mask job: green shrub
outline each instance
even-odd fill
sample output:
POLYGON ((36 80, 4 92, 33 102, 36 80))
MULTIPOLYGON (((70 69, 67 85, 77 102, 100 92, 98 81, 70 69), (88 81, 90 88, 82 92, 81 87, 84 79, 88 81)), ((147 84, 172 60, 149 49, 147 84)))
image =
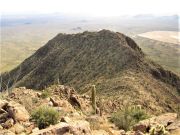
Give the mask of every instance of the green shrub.
POLYGON ((33 99, 32 97, 32 102, 34 103, 38 103, 38 98, 34 97, 33 99))
POLYGON ((119 127, 121 129, 123 129, 127 131, 130 130, 133 125, 137 123, 141 120, 148 118, 148 116, 146 112, 138 106, 133 106, 135 107, 126 107, 122 110, 120 110, 113 114, 110 120, 111 120, 111 122, 115 123, 115 125, 119 127))
POLYGON ((146 112, 146 111, 141 108, 141 106, 135 106, 131 108, 130 107, 131 116, 136 120, 134 121, 138 122, 142 120, 149 118, 149 117, 146 112))
POLYGON ((51 93, 47 90, 44 90, 41 95, 41 99, 42 97, 43 99, 49 97, 50 97, 51 93))
POLYGON ((150 129, 150 135, 167 135, 168 133, 163 125, 157 125, 155 126, 150 129))
POLYGON ((48 127, 50 125, 52 125, 57 124, 57 123, 59 119, 59 115, 58 111, 57 111, 53 108, 51 107, 44 106, 40 107, 33 112, 31 116, 32 117, 32 121, 33 119, 38 126, 40 130, 41 129, 48 127))

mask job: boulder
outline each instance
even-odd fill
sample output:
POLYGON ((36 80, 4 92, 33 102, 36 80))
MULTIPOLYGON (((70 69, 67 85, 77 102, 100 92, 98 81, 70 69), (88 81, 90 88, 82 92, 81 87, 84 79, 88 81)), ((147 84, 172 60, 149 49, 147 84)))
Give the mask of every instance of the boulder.
POLYGON ((126 132, 125 131, 121 129, 120 131, 119 129, 119 133, 121 134, 118 135, 126 135, 126 132))
POLYGON ((80 117, 80 113, 78 112, 73 112, 71 115, 70 113, 71 117, 76 117, 76 118, 80 117))
POLYGON ((72 133, 74 135, 90 135, 91 133, 90 125, 89 122, 82 120, 76 120, 78 121, 74 121, 74 122, 70 124, 70 133, 72 133))
POLYGON ((8 130, 0 130, 0 135, 14 135, 16 134, 8 130))
POLYGON ((89 123, 87 121, 79 120, 78 121, 70 122, 72 123, 67 123, 61 122, 55 125, 49 126, 48 128, 36 131, 32 131, 34 132, 30 135, 59 135, 69 133, 75 135, 91 135, 91 132, 89 123))
POLYGON ((123 130, 121 130, 110 128, 107 130, 111 133, 109 134, 116 135, 126 135, 126 132, 123 130))
POLYGON ((21 124, 17 123, 13 126, 13 127, 9 129, 11 131, 17 134, 20 134, 24 132, 25 130, 23 126, 21 124))
POLYGON ((17 135, 27 135, 27 134, 23 132, 19 134, 17 135))
POLYGON ((0 124, 0 130, 4 129, 3 128, 0 124))
POLYGON ((14 125, 14 120, 12 118, 8 119, 3 125, 2 123, 3 128, 9 129, 10 128, 14 125))
POLYGON ((158 125, 158 124, 162 125, 166 127, 172 123, 177 119, 177 114, 175 113, 165 113, 167 114, 163 114, 159 116, 155 116, 151 118, 144 120, 141 121, 137 124, 133 126, 133 130, 136 131, 140 131, 144 133, 149 131, 152 126, 154 125, 158 125))
POLYGON ((29 135, 58 135, 63 134, 67 132, 69 132, 69 125, 66 123, 58 123, 58 124, 51 126, 45 129, 39 130, 35 130, 31 131, 34 132, 29 135))
POLYGON ((48 103, 48 106, 53 107, 53 104, 50 100, 48 103))
POLYGON ((104 121, 103 117, 99 117, 98 115, 91 115, 93 116, 86 117, 86 119, 85 120, 91 123, 91 122, 94 123, 103 123, 104 121))
POLYGON ((37 127, 31 130, 33 131, 31 132, 35 133, 39 131, 39 128, 37 127))
POLYGON ((9 115, 6 111, 2 110, 0 110, 0 123, 5 123, 9 116, 9 115))
POLYGON ((11 101, 10 101, 7 106, 7 111, 10 117, 14 119, 16 122, 19 121, 28 121, 30 117, 28 112, 27 111, 24 106, 23 106, 18 103, 11 101))
MULTIPOLYGON (((109 133, 104 130, 93 130, 92 133, 92 135, 109 135, 109 133)), ((114 135, 114 134, 113 133, 113 135, 114 135)))
POLYGON ((166 130, 171 131, 175 130, 180 129, 180 119, 177 120, 171 124, 166 127, 166 130))
POLYGON ((59 105, 59 104, 55 99, 51 97, 50 100, 52 103, 54 107, 60 106, 59 105))
POLYGON ((81 103, 78 96, 74 94, 72 94, 69 99, 71 104, 74 106, 76 106, 80 108, 81 110, 81 103))
POLYGON ((71 119, 69 117, 65 116, 66 117, 62 117, 60 121, 62 122, 66 122, 67 123, 71 122, 71 119))
POLYGON ((39 97, 39 99, 42 95, 42 93, 38 92, 37 93, 37 97, 39 97))
POLYGON ((128 131, 128 133, 127 131, 125 135, 146 135, 140 131, 128 131))
POLYGON ((174 130, 170 132, 170 135, 180 135, 180 128, 175 130, 174 130))
POLYGON ((175 113, 165 113, 167 114, 163 114, 154 118, 153 121, 155 121, 157 123, 162 125, 166 127, 167 126, 174 122, 177 118, 177 114, 175 113))
MULTIPOLYGON (((28 126, 25 126, 26 133, 28 134, 33 133, 31 132, 35 129, 35 125, 33 124, 32 124, 28 126)), ((37 129, 39 130, 38 127, 37 129)))
POLYGON ((7 106, 8 102, 5 100, 1 100, 0 98, 0 109, 6 108, 4 107, 7 106))
POLYGON ((145 121, 144 122, 140 122, 134 126, 133 125, 133 130, 136 131, 140 131, 144 133, 148 132, 149 129, 150 131, 150 123, 149 123, 145 121))

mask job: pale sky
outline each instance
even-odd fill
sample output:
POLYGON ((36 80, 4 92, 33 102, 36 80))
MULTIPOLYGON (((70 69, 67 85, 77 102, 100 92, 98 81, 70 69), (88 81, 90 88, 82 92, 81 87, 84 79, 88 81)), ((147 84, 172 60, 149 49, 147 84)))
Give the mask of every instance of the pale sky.
POLYGON ((37 13, 52 13, 56 12, 70 14, 80 14, 84 15, 101 16, 113 16, 128 15, 143 14, 168 15, 175 14, 179 14, 180 12, 179 10, 180 0, 0 0, 0 12, 6 14, 16 14, 37 13))

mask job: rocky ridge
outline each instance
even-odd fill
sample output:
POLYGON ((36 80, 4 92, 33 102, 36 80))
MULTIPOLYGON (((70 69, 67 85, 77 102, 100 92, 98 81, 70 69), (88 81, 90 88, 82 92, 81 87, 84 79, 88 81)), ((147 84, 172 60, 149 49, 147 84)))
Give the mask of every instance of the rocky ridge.
POLYGON ((124 130, 118 128, 108 120, 109 116, 108 112, 104 112, 102 116, 98 113, 95 115, 91 113, 93 110, 91 103, 90 96, 85 94, 81 95, 77 94, 74 88, 66 86, 60 85, 55 85, 45 89, 51 91, 51 94, 47 98, 42 98, 43 91, 36 91, 31 89, 27 89, 23 87, 19 88, 15 88, 9 95, 3 92, 0 101, 0 134, 5 135, 16 135, 14 134, 23 135, 27 134, 34 135, 60 135, 58 134, 67 135, 128 135, 140 135, 147 134, 150 128, 151 127, 160 124, 164 126, 170 134, 177 135, 180 133, 180 127, 179 120, 176 113, 169 113, 163 114, 159 116, 154 116, 149 119, 141 121, 138 124, 134 125, 133 130, 125 132, 124 130), (59 119, 57 124, 50 126, 44 129, 39 129, 35 123, 31 119, 31 112, 40 106, 48 106, 52 107, 58 111, 61 115, 60 119, 59 119))
POLYGON ((78 93, 88 93, 88 86, 96 85, 98 96, 106 100, 106 105, 110 108, 106 108, 106 111, 113 112, 124 106, 128 103, 132 105, 140 104, 150 112, 154 114, 157 114, 165 112, 173 112, 177 111, 177 106, 180 102, 179 92, 180 94, 180 80, 179 76, 170 71, 168 71, 156 63, 146 58, 146 56, 141 49, 132 39, 121 33, 109 31, 110 30, 103 30, 96 32, 90 32, 86 31, 82 33, 74 34, 59 34, 38 50, 31 56, 25 60, 16 68, 9 72, 1 74, 2 81, 1 90, 4 91, 8 88, 20 87, 24 87, 31 89, 35 89, 42 90, 47 87, 54 84, 60 84, 74 87, 78 93))

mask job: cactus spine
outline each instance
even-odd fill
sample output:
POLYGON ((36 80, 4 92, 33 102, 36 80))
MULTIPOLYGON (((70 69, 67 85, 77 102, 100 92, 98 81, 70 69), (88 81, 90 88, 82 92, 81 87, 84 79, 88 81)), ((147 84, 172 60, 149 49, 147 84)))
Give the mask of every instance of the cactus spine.
POLYGON ((96 112, 96 90, 95 85, 92 85, 92 94, 91 98, 92 102, 92 106, 94 110, 95 114, 96 112))

